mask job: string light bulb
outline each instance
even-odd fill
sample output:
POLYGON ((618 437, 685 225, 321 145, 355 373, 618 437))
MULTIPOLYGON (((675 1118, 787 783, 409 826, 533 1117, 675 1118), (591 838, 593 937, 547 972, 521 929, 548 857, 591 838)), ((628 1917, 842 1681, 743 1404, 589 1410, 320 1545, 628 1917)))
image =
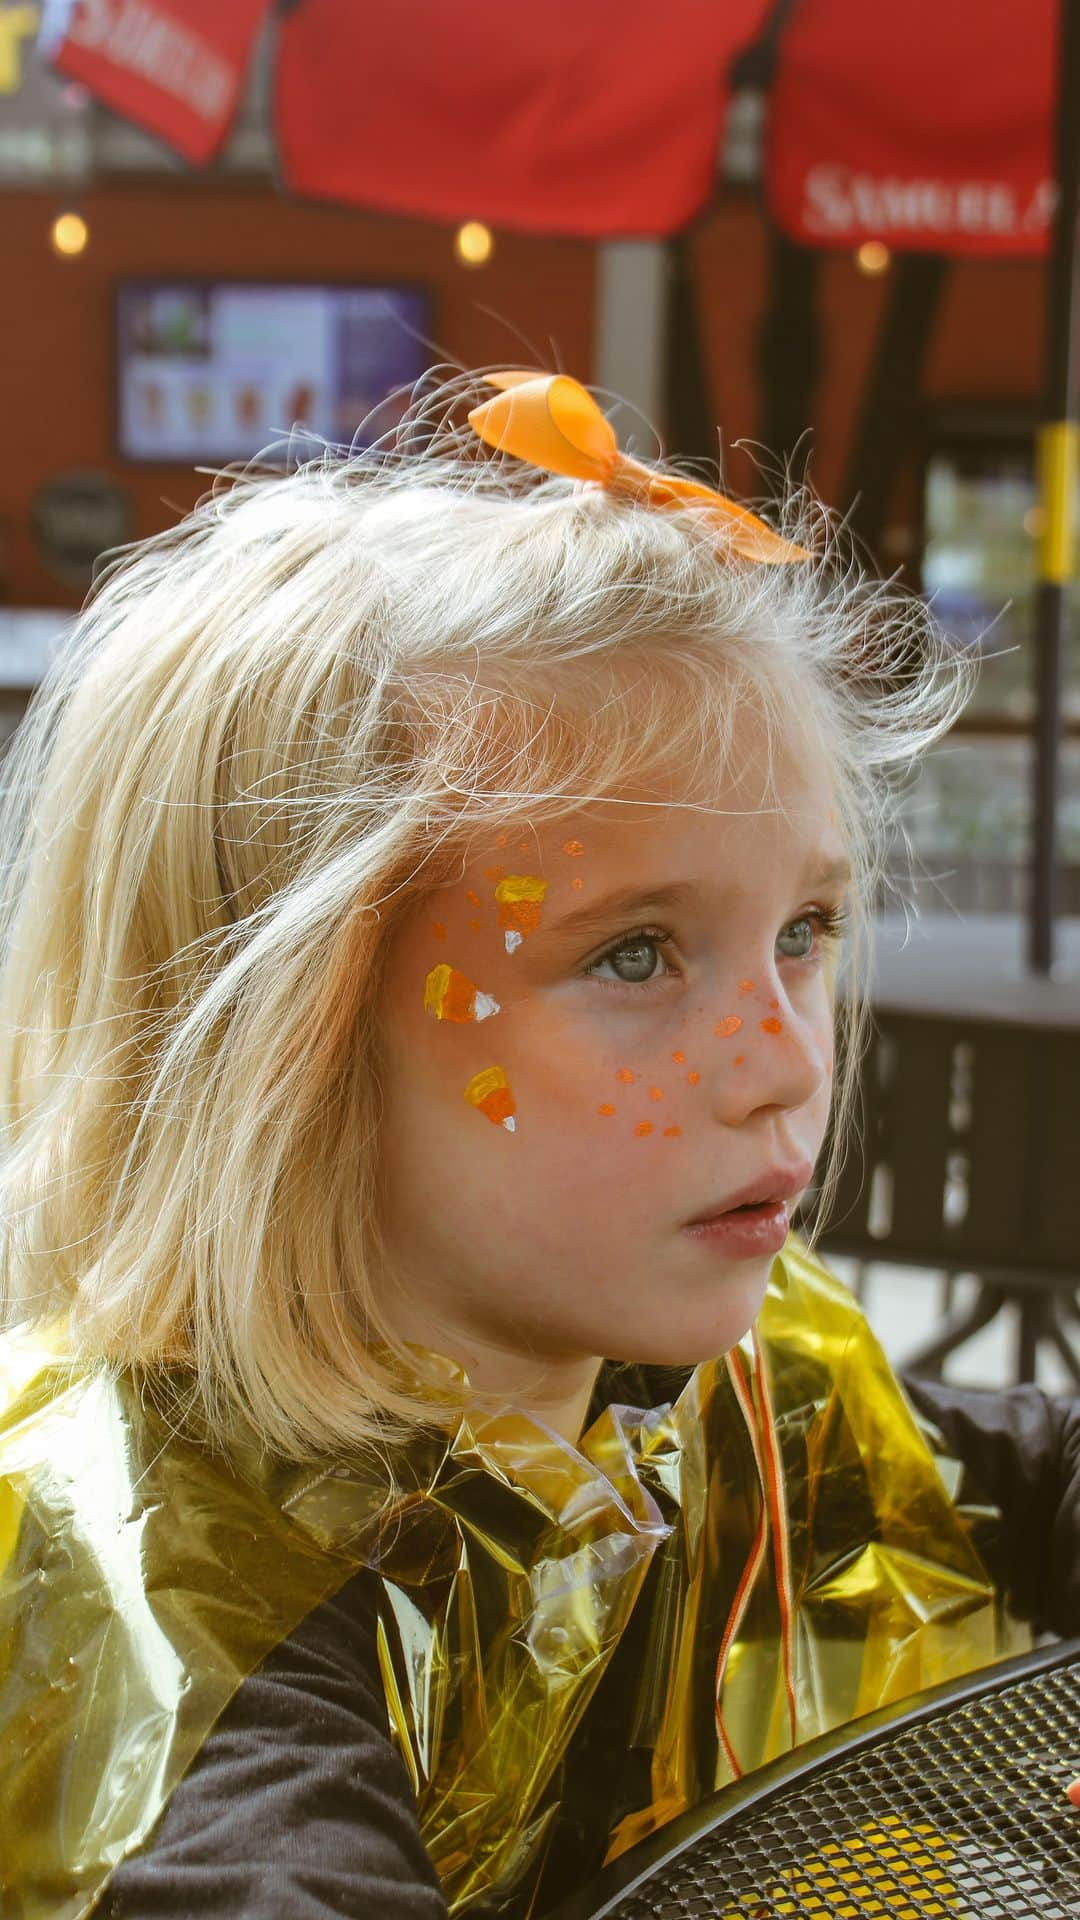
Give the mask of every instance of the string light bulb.
POLYGON ((882 241, 870 239, 863 242, 855 252, 855 262, 859 272, 870 277, 876 277, 887 271, 891 263, 891 254, 889 249, 882 241))
POLYGON ((490 229, 481 221, 467 221, 457 231, 454 243, 455 254, 461 264, 471 267, 478 267, 487 263, 494 251, 494 239, 490 229))
POLYGON ((89 240, 89 229, 84 217, 74 212, 68 211, 56 216, 50 230, 50 241, 54 252, 63 257, 69 258, 76 257, 85 251, 89 240))

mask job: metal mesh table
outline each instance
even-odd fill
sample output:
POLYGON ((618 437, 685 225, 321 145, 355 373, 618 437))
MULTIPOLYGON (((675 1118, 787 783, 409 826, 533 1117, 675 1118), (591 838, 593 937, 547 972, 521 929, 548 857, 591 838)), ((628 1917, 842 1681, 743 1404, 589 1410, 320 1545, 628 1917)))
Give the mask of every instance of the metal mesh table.
POLYGON ((835 1731, 718 1793, 621 1857, 546 1920, 803 1920, 1077 1920, 1080 1915, 1080 1812, 1065 1799, 1065 1788, 1080 1772, 1080 1645, 1080 1641, 1061 1642, 911 1698, 835 1731))

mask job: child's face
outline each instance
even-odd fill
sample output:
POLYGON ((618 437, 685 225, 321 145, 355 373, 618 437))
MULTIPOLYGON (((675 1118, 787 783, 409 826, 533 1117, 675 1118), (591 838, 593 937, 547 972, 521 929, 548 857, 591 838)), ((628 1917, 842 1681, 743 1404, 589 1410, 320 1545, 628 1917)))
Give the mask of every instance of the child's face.
POLYGON ((391 1264, 403 1287, 390 1304, 405 1337, 457 1358, 475 1384, 507 1391, 540 1363, 551 1369, 552 1407, 577 1393, 581 1415, 602 1357, 683 1364, 715 1356, 739 1339, 754 1318, 787 1223, 782 1207, 731 1217, 707 1234, 690 1224, 751 1197, 793 1200, 809 1180, 826 1125, 832 1068, 834 947, 823 928, 844 902, 843 855, 828 777, 794 753, 773 768, 777 811, 761 812, 757 790, 731 787, 710 814, 620 801, 536 829, 509 828, 478 848, 459 880, 427 896, 400 927, 389 951, 381 1015, 387 1088, 383 1167, 391 1264))

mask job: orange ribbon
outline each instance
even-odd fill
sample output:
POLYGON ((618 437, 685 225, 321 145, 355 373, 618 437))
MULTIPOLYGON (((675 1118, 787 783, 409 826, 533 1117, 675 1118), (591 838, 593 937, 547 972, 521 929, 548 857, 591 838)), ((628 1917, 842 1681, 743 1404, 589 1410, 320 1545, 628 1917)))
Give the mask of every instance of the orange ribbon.
POLYGON ((469 423, 485 443, 545 471, 594 482, 655 509, 701 507, 723 531, 726 544, 742 558, 767 565, 811 558, 807 550, 781 537, 748 510, 707 486, 662 473, 620 451, 611 425, 587 390, 570 376, 504 370, 484 377, 499 390, 497 397, 474 408, 468 415, 469 423))

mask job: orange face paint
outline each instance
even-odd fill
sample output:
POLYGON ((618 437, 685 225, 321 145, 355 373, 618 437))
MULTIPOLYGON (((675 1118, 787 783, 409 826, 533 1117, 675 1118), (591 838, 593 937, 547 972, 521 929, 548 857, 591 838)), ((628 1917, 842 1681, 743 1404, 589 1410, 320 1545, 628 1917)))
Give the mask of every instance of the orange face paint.
POLYGON ((719 1037, 729 1037, 741 1029, 743 1022, 740 1016, 730 1015, 722 1018, 714 1027, 714 1034, 719 1037))
POLYGON ((684 1051, 675 1051, 672 1055, 673 1062, 677 1064, 684 1064, 686 1057, 684 1051))
POLYGON ((741 1054, 735 1057, 733 1064, 735 1067, 739 1067, 743 1065, 745 1061, 745 1056, 741 1054))
POLYGON ((739 994, 746 996, 754 991, 754 982, 750 979, 746 978, 739 981, 739 994))
POLYGON ((700 1073, 695 1070, 691 1070, 687 1076, 688 1084, 696 1086, 700 1081, 700 1073))
POLYGON ((584 882, 581 877, 576 877, 571 880, 571 886, 573 890, 583 890, 584 882))
POLYGON ((548 882, 536 876, 528 875, 509 875, 499 881, 495 888, 499 925, 504 929, 506 949, 511 954, 539 926, 542 904, 548 889, 548 882))
POLYGON ((659 1101, 664 1098, 662 1090, 657 1087, 652 1087, 648 1089, 649 1098, 654 1101, 659 1101))
POLYGON ((779 1009, 780 1003, 778 999, 773 998, 768 1003, 771 1010, 775 1011, 779 1009))
POLYGON ((516 1130, 515 1103, 504 1070, 497 1065, 483 1070, 471 1079, 464 1090, 464 1100, 486 1116, 494 1124, 512 1133, 516 1130))
POLYGON ((652 1134, 654 1130, 652 1122, 642 1121, 636 1125, 635 1130, 636 1137, 646 1137, 652 1134))
POLYGON ((497 865, 484 869, 484 877, 493 884, 501 881, 505 873, 505 868, 501 866, 497 865))
POLYGON ((664 1128, 664 1138, 676 1138, 681 1137, 681 1128, 677 1125, 673 1125, 664 1128))
POLYGON ((500 1005, 494 998, 478 989, 475 984, 459 971, 444 963, 429 971, 425 982, 424 997, 424 1009, 437 1019, 460 1023, 482 1020, 500 1012, 500 1005))
POLYGON ((616 1070, 615 1078, 621 1083, 626 1084, 632 1084, 637 1077, 633 1071, 628 1068, 623 1067, 616 1070))
POLYGON ((562 851, 567 855, 571 857, 579 857, 583 856, 585 850, 583 844, 580 840, 572 839, 562 843, 562 851))
POLYGON ((609 1103, 602 1103, 598 1109, 598 1113, 603 1116, 610 1117, 614 1115, 616 1111, 615 1107, 609 1103))
POLYGON ((466 897, 470 904, 478 908, 482 905, 479 893, 472 889, 466 889, 466 897))
POLYGON ((447 929, 445 924, 439 921, 434 921, 431 926, 431 931, 434 937, 439 940, 445 940, 447 937, 447 929))
POLYGON ((763 1032, 772 1035, 777 1035, 783 1031, 783 1022, 779 1019, 772 1016, 761 1021, 760 1025, 763 1032))

